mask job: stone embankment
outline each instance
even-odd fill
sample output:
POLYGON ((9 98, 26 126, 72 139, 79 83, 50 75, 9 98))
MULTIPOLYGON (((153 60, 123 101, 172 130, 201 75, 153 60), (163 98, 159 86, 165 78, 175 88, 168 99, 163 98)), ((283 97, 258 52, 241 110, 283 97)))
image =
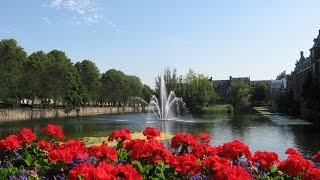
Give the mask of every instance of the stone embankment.
POLYGON ((101 115, 105 114, 122 113, 136 113, 145 112, 145 111, 144 107, 82 107, 80 108, 65 114, 64 109, 13 109, 15 110, 7 109, 0 109, 0 121, 26 120, 31 119, 53 118, 56 117, 69 117, 80 116, 101 115))

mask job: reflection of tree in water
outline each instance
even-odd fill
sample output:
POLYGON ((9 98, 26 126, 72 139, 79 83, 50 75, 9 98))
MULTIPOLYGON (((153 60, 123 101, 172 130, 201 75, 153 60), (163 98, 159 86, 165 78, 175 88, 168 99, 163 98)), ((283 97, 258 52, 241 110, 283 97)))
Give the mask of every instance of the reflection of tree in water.
POLYGON ((235 130, 240 133, 243 134, 247 128, 251 126, 251 121, 252 123, 253 118, 252 114, 235 114, 234 116, 230 116, 231 121, 230 119, 229 123, 233 130, 235 130))
POLYGON ((294 135, 294 138, 296 142, 297 147, 300 149, 304 149, 304 151, 302 151, 302 154, 305 154, 307 158, 311 158, 314 154, 320 150, 320 141, 319 130, 312 126, 307 126, 303 125, 305 126, 292 126, 292 131, 294 135))
POLYGON ((210 134, 213 129, 214 126, 213 123, 208 122, 208 123, 199 122, 199 123, 195 121, 196 122, 188 122, 170 121, 166 122, 168 123, 171 130, 171 132, 169 133, 175 134, 176 132, 193 133, 197 135, 199 135, 200 132, 204 132, 210 134))

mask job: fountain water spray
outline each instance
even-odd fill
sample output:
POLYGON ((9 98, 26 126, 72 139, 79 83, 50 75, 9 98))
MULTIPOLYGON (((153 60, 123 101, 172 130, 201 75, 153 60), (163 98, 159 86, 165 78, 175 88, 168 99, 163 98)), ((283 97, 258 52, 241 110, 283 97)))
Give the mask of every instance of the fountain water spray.
POLYGON ((159 99, 154 95, 151 97, 149 105, 149 111, 151 111, 156 115, 157 119, 162 120, 169 120, 176 119, 180 114, 184 114, 188 112, 187 107, 186 109, 185 104, 182 99, 183 98, 176 97, 175 93, 171 90, 169 96, 167 96, 167 92, 163 76, 161 76, 160 83, 160 95, 159 99))

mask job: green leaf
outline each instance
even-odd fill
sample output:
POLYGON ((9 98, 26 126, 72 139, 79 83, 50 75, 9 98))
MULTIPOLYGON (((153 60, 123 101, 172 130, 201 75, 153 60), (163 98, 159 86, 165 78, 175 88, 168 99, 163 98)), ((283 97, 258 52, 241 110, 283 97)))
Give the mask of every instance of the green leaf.
POLYGON ((143 172, 143 168, 140 162, 136 160, 134 161, 132 161, 132 166, 133 166, 139 169, 139 170, 141 174, 143 172))
POLYGON ((143 167, 143 172, 141 173, 143 173, 147 172, 153 168, 153 166, 151 165, 147 165, 143 167))
POLYGON ((272 166, 271 165, 270 170, 271 173, 275 173, 277 170, 278 169, 274 166, 272 166))

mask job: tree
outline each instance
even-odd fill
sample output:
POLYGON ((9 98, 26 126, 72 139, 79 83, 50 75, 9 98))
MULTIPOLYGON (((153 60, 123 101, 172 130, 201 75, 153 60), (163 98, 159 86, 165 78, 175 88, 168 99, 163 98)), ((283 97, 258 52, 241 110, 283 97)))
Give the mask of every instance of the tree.
POLYGON ((140 78, 139 78, 135 76, 127 75, 126 78, 126 91, 127 97, 137 97, 141 96, 142 88, 143 88, 143 84, 141 82, 140 78))
POLYGON ((228 101, 234 106, 235 110, 240 110, 247 109, 250 105, 250 99, 252 90, 249 84, 248 84, 241 80, 233 80, 232 82, 231 80, 231 85, 229 89, 228 90, 228 101))
POLYGON ((22 68, 24 64, 27 59, 27 55, 25 51, 20 47, 14 39, 5 39, 0 42, 0 80, 1 78, 0 85, 0 103, 5 107, 9 107, 13 108, 19 105, 19 101, 23 98, 23 92, 21 88, 20 84, 23 80, 22 68))
POLYGON ((149 102, 153 94, 154 96, 155 92, 155 91, 148 86, 149 85, 144 84, 142 90, 141 94, 141 98, 145 100, 147 102, 149 102))
POLYGON ((32 107, 33 107, 35 99, 40 99, 45 98, 44 94, 46 93, 45 89, 46 83, 44 76, 45 77, 46 71, 49 65, 49 60, 45 53, 42 51, 37 51, 39 52, 32 53, 28 58, 28 59, 25 64, 23 73, 24 75, 22 86, 24 87, 25 97, 32 100, 32 107))
POLYGON ((102 74, 101 80, 102 86, 102 93, 103 91, 102 97, 104 101, 109 101, 113 103, 115 106, 116 102, 123 102, 125 101, 127 96, 126 96, 125 92, 126 86, 126 76, 123 72, 115 70, 116 69, 111 69, 102 74))
POLYGON ((197 74, 192 70, 190 69, 185 78, 182 79, 177 86, 176 91, 176 95, 182 97, 186 104, 189 109, 193 112, 199 112, 203 109, 202 108, 211 104, 214 102, 217 96, 214 90, 212 85, 206 76, 202 74, 197 74))
POLYGON ((259 83, 257 86, 253 87, 253 89, 252 100, 259 101, 266 100, 267 96, 268 98, 269 92, 269 86, 265 83, 259 83))
POLYGON ((47 54, 48 57, 51 63, 47 72, 47 82, 49 94, 50 98, 53 98, 55 106, 58 101, 62 102, 66 112, 69 112, 75 108, 80 106, 84 101, 86 99, 86 95, 84 87, 82 83, 81 78, 76 69, 73 65, 70 59, 66 56, 64 52, 56 50, 53 50, 47 54))
POLYGON ((88 60, 83 60, 82 62, 78 62, 74 65, 77 70, 77 71, 81 77, 82 82, 84 86, 85 90, 88 95, 88 99, 85 101, 98 101, 99 99, 99 91, 101 87, 101 83, 99 79, 100 74, 99 70, 96 65, 92 62, 88 60))
POLYGON ((165 87, 166 85, 167 94, 171 91, 175 90, 177 86, 178 80, 177 76, 177 72, 175 68, 171 71, 171 69, 170 68, 166 68, 162 74, 157 77, 155 83, 156 81, 156 86, 155 88, 156 94, 159 98, 160 93, 161 81, 161 76, 163 76, 165 87))

